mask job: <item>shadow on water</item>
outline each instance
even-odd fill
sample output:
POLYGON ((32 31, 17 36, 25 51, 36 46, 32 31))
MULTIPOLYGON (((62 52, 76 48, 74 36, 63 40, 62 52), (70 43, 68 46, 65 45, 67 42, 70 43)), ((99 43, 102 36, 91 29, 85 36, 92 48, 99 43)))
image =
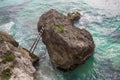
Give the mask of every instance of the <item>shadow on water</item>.
POLYGON ((87 60, 84 64, 79 65, 75 70, 63 73, 64 79, 67 80, 89 80, 86 78, 90 78, 90 76, 93 76, 91 74, 93 70, 95 64, 95 60, 93 56, 92 56, 88 59, 87 60))
MULTIPOLYGON (((61 72, 65 80, 114 80, 112 79, 117 80, 119 80, 120 78, 120 70, 119 61, 118 61, 113 60, 112 62, 112 58, 102 57, 106 55, 102 55, 104 54, 104 51, 100 49, 97 49, 94 53, 94 55, 89 58, 85 63, 78 66, 75 70, 63 73, 61 72)), ((114 58, 117 60, 118 60, 116 57, 114 58)))

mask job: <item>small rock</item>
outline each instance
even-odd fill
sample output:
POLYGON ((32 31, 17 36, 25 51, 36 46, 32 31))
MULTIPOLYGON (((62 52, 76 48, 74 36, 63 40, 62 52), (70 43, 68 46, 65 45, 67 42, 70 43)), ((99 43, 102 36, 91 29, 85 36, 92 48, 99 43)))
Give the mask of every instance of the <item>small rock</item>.
POLYGON ((74 21, 76 21, 80 19, 81 18, 81 14, 78 12, 72 12, 74 13, 69 13, 67 14, 67 18, 73 22, 74 21))

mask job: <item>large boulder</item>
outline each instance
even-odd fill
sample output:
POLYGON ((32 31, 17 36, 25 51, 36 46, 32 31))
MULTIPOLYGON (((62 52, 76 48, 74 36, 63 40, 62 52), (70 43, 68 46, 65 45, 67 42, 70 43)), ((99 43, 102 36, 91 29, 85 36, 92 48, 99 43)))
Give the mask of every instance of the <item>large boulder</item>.
POLYGON ((4 33, 5 34, 0 34, 1 35, 0 38, 0 80, 34 80, 33 74, 34 74, 36 70, 35 69, 32 64, 32 59, 29 55, 30 53, 25 50, 21 48, 15 47, 18 46, 18 43, 8 34, 4 32, 0 32, 0 33, 4 33))
POLYGON ((38 31, 39 33, 43 26, 44 30, 44 31, 42 35, 42 40, 46 46, 47 47, 50 58, 53 65, 55 67, 61 70, 67 71, 72 69, 76 67, 80 64, 84 62, 89 56, 91 56, 94 50, 94 46, 95 47, 93 39, 91 35, 88 31, 84 29, 80 29, 74 26, 70 20, 64 15, 53 9, 52 9, 41 16, 38 23, 38 31))

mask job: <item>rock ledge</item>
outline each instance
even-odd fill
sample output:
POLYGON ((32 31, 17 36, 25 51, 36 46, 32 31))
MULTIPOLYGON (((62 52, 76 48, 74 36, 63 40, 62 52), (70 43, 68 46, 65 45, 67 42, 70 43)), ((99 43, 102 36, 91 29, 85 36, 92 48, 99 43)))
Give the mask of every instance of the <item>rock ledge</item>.
POLYGON ((35 69, 32 64, 33 59, 29 56, 30 53, 25 50, 26 49, 18 48, 18 43, 14 40, 12 36, 4 32, 0 32, 0 80, 34 80, 33 74, 34 74, 36 70, 35 69))

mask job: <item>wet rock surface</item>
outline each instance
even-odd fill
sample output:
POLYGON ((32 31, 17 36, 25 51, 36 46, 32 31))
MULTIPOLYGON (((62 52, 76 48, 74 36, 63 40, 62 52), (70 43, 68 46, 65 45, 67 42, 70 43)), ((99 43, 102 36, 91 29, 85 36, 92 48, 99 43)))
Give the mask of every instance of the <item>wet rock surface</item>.
POLYGON ((80 64, 84 62, 88 57, 92 55, 94 51, 94 47, 95 47, 93 39, 91 35, 88 31, 84 29, 80 29, 74 26, 70 20, 64 15, 53 9, 52 9, 41 16, 38 23, 38 31, 40 31, 43 26, 44 30, 44 31, 42 35, 42 40, 46 46, 47 47, 50 58, 53 65, 55 67, 61 70, 67 71, 73 69, 79 65, 80 64))

